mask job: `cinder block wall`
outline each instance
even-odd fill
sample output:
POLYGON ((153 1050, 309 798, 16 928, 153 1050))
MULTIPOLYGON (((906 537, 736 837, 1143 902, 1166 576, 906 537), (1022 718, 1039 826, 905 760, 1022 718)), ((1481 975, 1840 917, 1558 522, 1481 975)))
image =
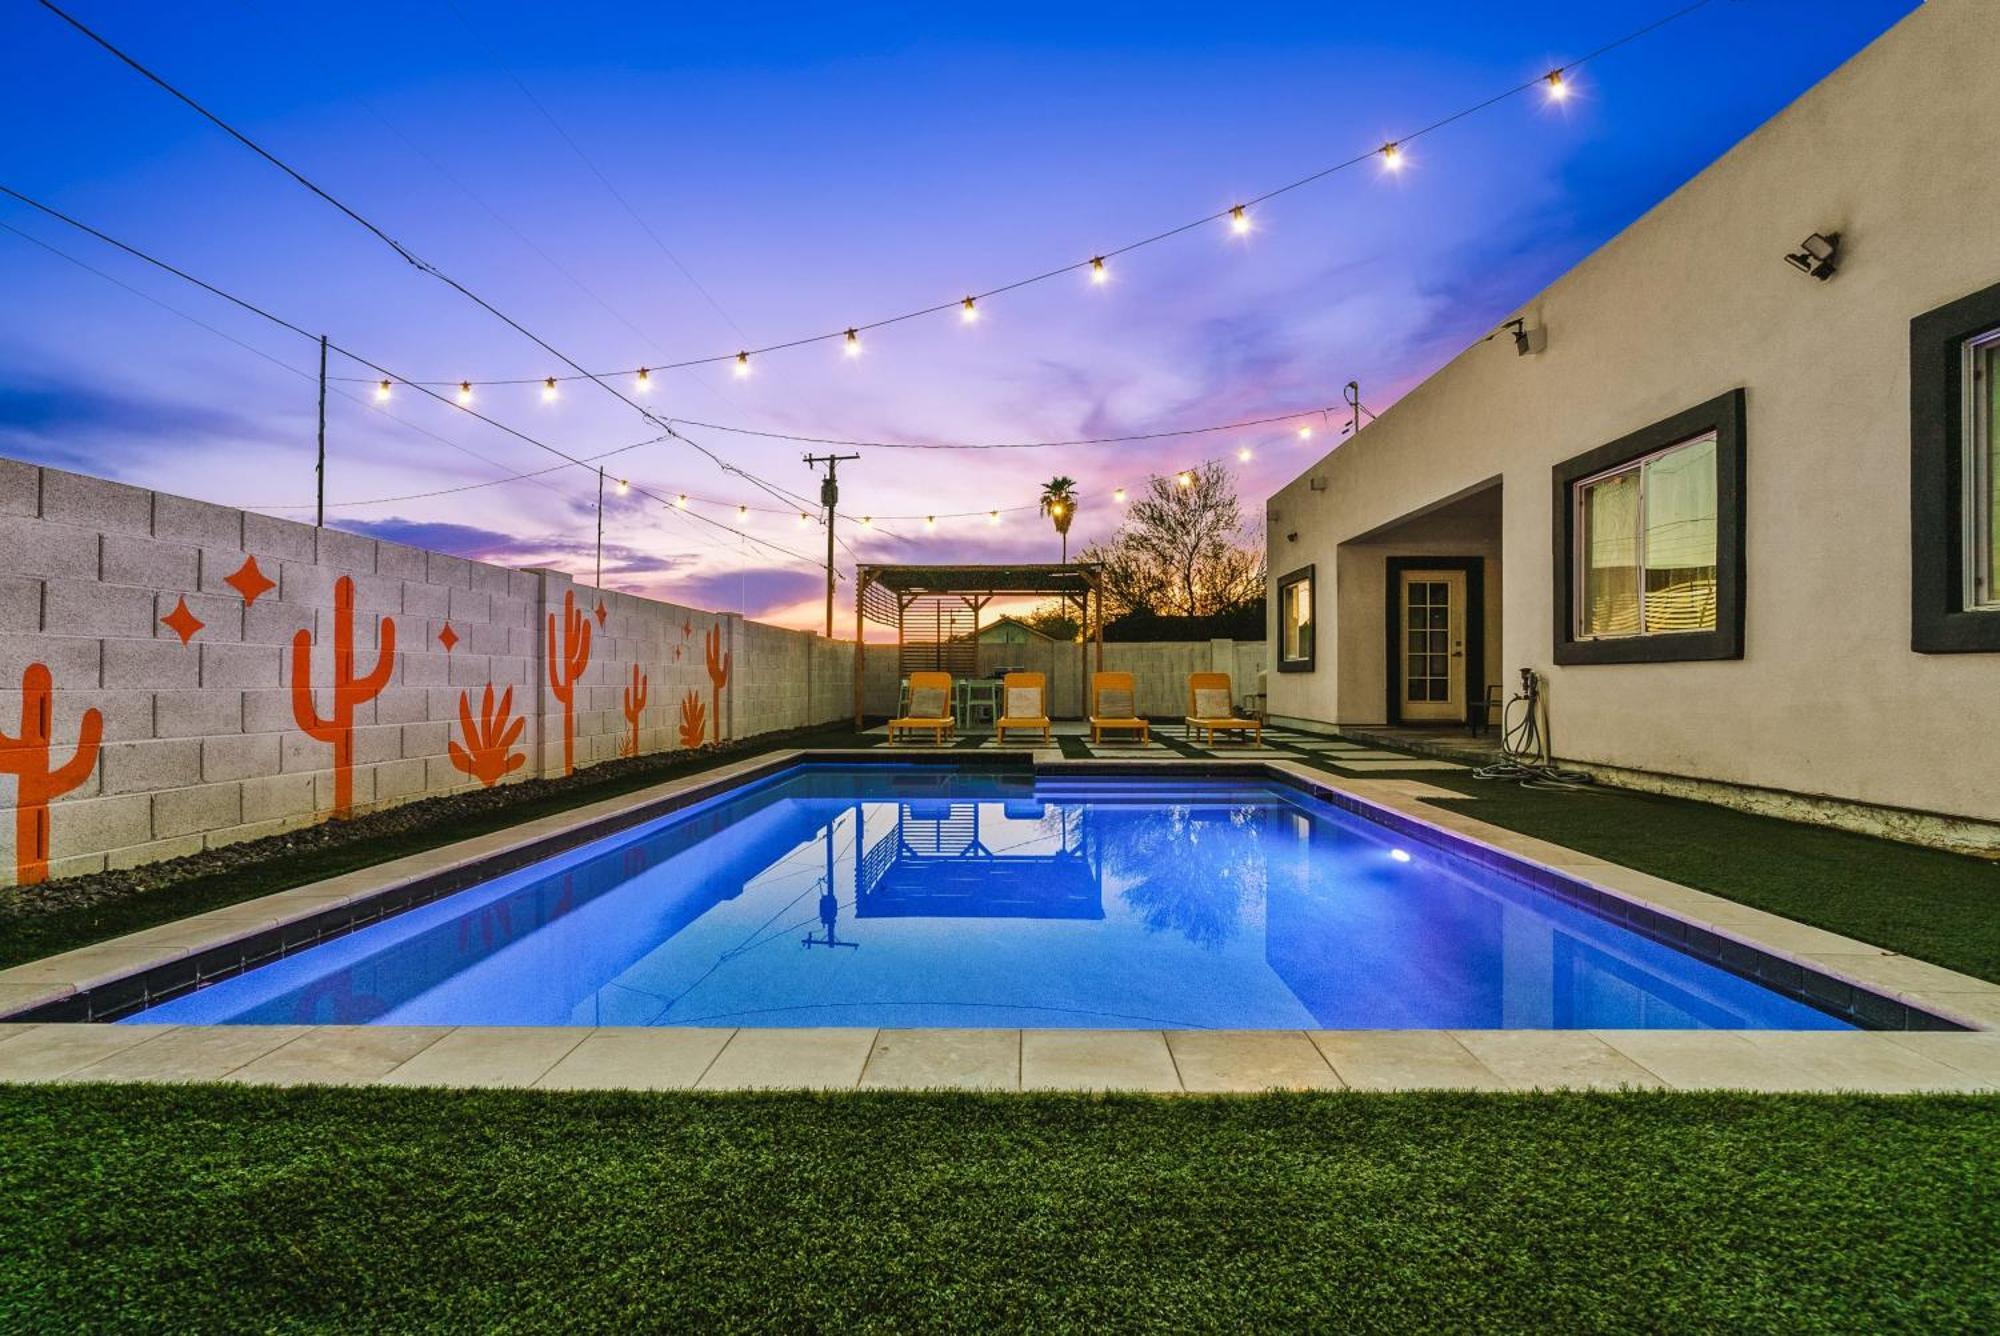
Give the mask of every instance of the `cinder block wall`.
POLYGON ((0 821, 0 885, 127 866, 275 833, 328 818, 343 801, 353 811, 563 771, 584 768, 632 751, 643 754, 847 717, 853 646, 718 614, 575 584, 562 572, 507 569, 9 460, 0 460, 0 736, 0 821), (335 683, 344 641, 352 680, 345 693, 335 683))

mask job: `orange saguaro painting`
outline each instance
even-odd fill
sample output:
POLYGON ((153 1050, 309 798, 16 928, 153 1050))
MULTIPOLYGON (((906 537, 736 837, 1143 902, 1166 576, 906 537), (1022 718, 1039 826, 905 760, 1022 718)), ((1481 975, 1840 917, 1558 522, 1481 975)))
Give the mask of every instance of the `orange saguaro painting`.
POLYGON ((102 715, 95 707, 83 711, 76 749, 63 765, 51 768, 52 678, 49 668, 40 662, 29 664, 24 671, 21 689, 19 735, 0 734, 0 772, 16 777, 16 879, 19 885, 39 885, 47 880, 51 841, 49 802, 81 784, 95 766, 103 729, 102 715))
POLYGON ((697 689, 690 688, 682 700, 680 708, 679 737, 682 746, 691 748, 701 746, 706 739, 707 711, 697 689))
POLYGON ((513 750, 525 728, 525 719, 513 715, 511 710, 512 686, 508 687, 496 702, 493 684, 485 686, 479 718, 475 721, 471 709, 469 693, 461 692, 459 724, 466 742, 451 741, 448 745, 449 760, 454 767, 489 788, 526 763, 527 754, 513 750))
POLYGON ((575 606, 574 590, 565 590, 562 620, 562 641, 559 647, 557 637, 557 613, 548 613, 548 672, 552 693, 562 706, 563 774, 573 774, 575 724, 574 711, 574 686, 589 664, 592 627, 587 615, 575 606))
POLYGON ((623 691, 623 713, 628 725, 628 736, 620 754, 636 757, 640 751, 639 723, 648 698, 649 680, 635 663, 632 668, 632 681, 623 691))
POLYGON ((309 736, 333 748, 334 796, 333 817, 342 820, 353 813, 353 720, 355 707, 374 699, 387 684, 395 663, 396 626, 392 618, 379 619, 378 661, 373 669, 358 678, 355 674, 354 633, 355 588, 351 577, 343 576, 336 581, 332 694, 332 709, 324 719, 318 713, 313 693, 311 656, 313 637, 303 629, 294 636, 291 669, 291 697, 296 723, 309 736))
POLYGON ((722 628, 719 623, 711 627, 706 637, 706 665, 713 689, 712 721, 715 741, 721 742, 722 713, 720 707, 720 693, 729 680, 732 657, 731 653, 722 649, 722 628))

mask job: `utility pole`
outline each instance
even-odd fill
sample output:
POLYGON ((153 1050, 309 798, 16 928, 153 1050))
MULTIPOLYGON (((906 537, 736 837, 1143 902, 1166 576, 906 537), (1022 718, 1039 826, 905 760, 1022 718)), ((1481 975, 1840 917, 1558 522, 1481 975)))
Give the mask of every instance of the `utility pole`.
POLYGON ((596 533, 596 570, 594 583, 597 588, 601 589, 602 585, 603 498, 605 475, 605 470, 601 465, 598 471, 596 533))
POLYGON ((325 433, 328 337, 323 334, 320 339, 318 406, 318 425, 316 479, 316 525, 324 528, 325 490, 325 433))
POLYGON ((839 462, 858 460, 859 454, 830 455, 824 456, 807 455, 803 458, 809 467, 826 466, 826 473, 821 486, 821 503, 823 507, 826 531, 826 562, 825 635, 830 640, 833 636, 835 577, 835 520, 838 497, 837 466, 839 462))

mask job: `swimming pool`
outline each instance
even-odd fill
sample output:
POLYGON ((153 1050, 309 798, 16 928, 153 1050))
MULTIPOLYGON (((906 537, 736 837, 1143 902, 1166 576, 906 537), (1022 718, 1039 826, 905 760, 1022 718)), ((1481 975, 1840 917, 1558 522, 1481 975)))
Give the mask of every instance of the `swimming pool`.
POLYGON ((594 1025, 1193 1028, 1850 1028, 1837 1018, 1454 850, 1397 832, 1275 780, 1147 776, 1044 776, 877 764, 798 766, 133 1013, 127 1021, 205 1024, 594 1025))

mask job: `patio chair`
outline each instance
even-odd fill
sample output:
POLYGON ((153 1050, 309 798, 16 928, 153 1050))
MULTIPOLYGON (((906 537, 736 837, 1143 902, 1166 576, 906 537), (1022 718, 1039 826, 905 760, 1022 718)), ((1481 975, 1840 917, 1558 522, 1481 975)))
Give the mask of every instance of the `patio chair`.
POLYGON ((1047 716, 1046 677, 1041 672, 1015 672, 1006 674, 1003 680, 1003 712, 995 722, 997 741, 1004 743, 1009 730, 1022 731, 1040 731, 1044 745, 1050 741, 1051 722, 1047 716))
POLYGON ((1260 744, 1263 724, 1258 719, 1239 717, 1233 712, 1231 678, 1226 672, 1197 672, 1188 675, 1188 706, 1185 717, 1185 730, 1191 737, 1206 733, 1207 745, 1213 746, 1217 732, 1251 732, 1260 744))
POLYGON ((1134 676, 1131 672, 1101 671, 1092 674, 1092 701, 1089 717, 1092 744, 1099 743, 1105 730, 1136 731, 1142 746, 1150 742, 1149 721, 1136 713, 1136 685, 1134 676))
POLYGON ((888 721, 889 742, 894 743, 899 732, 930 732, 935 743, 941 746, 953 732, 954 722, 952 711, 952 679, 950 674, 942 672, 915 672, 910 675, 908 714, 888 721))

